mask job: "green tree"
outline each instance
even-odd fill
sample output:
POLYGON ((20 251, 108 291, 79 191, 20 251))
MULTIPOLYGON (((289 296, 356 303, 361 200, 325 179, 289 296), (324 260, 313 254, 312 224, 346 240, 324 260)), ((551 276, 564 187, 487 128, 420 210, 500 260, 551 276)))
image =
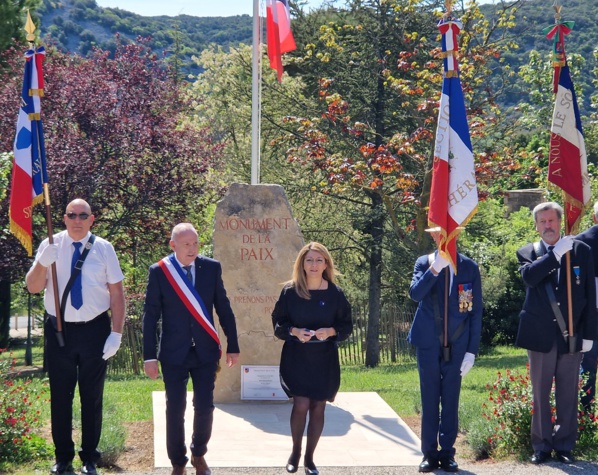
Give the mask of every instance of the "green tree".
MULTIPOLYGON (((320 99, 321 108, 287 120, 293 127, 287 138, 289 160, 312 169, 312 184, 330 197, 352 203, 357 212, 352 224, 361 236, 360 247, 369 266, 368 338, 365 365, 374 366, 378 363, 378 335, 384 287, 389 287, 393 298, 404 299, 414 256, 431 246, 423 236, 426 220, 434 135, 442 78, 442 65, 436 24, 442 2, 422 1, 349 1, 346 11, 320 11, 321 22, 316 39, 308 35, 315 30, 312 17, 303 24, 301 15, 295 23, 296 39, 302 46, 292 54, 290 73, 301 77, 306 84, 306 95, 312 94, 320 99)), ((512 75, 501 63, 500 50, 513 47, 508 31, 513 25, 511 7, 498 8, 492 22, 484 16, 473 2, 463 14, 464 29, 460 39, 460 70, 473 137, 482 145, 489 142, 491 130, 499 122, 495 100, 498 93, 486 81, 493 70, 504 70, 502 88, 506 86, 512 75)), ((485 168, 493 171, 493 165, 502 163, 495 161, 485 168)))
POLYGON ((15 39, 24 43, 26 34, 24 28, 27 17, 27 9, 34 18, 34 13, 41 3, 41 0, 3 0, 0 4, 0 51, 3 51, 12 45, 15 39))

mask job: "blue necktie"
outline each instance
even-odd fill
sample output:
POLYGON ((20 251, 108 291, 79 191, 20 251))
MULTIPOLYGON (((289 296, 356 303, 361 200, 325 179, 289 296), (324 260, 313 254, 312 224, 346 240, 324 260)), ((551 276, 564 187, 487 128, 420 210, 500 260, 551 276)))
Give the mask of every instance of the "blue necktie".
POLYGON ((187 265, 189 266, 183 266, 184 270, 185 268, 186 275, 188 279, 191 283, 193 283, 193 279, 191 271, 191 265, 187 265))
MULTIPOLYGON (((71 290, 71 303, 74 308, 79 309, 83 303, 82 293, 81 272, 79 274, 73 283, 71 290)), ((73 242, 73 245, 75 248, 72 258, 71 274, 73 272, 76 263, 81 256, 80 247, 81 249, 82 243, 80 242, 73 242)))

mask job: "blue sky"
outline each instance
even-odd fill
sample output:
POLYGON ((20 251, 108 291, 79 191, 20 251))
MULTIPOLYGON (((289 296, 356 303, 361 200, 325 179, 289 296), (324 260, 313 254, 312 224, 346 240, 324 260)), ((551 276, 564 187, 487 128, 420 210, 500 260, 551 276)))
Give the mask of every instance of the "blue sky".
MULTIPOLYGON (((137 0, 96 0, 98 5, 104 7, 117 7, 135 13, 146 16, 158 16, 162 15, 175 16, 181 14, 196 16, 227 16, 247 14, 252 16, 253 12, 253 0, 137 0)), ((307 0, 307 9, 320 7, 324 0, 307 0)), ((488 3, 493 0, 483 0, 479 3, 488 3)), ((341 0, 337 3, 342 4, 345 2, 341 0)), ((265 4, 265 0, 260 0, 260 2, 265 4)))

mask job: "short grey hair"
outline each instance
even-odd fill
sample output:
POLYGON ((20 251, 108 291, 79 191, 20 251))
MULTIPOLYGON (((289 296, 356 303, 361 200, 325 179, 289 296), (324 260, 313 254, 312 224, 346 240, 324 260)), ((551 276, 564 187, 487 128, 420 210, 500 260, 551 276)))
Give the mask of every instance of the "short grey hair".
POLYGON ((177 236, 181 233, 187 231, 191 231, 196 235, 198 235, 197 231, 191 223, 179 223, 172 229, 171 238, 173 242, 177 236))
POLYGON ((556 211, 558 219, 561 220, 563 215, 563 209, 558 203, 554 202, 546 202, 538 204, 533 210, 532 214, 533 212, 534 221, 537 221, 537 214, 540 212, 549 210, 553 209, 556 211))

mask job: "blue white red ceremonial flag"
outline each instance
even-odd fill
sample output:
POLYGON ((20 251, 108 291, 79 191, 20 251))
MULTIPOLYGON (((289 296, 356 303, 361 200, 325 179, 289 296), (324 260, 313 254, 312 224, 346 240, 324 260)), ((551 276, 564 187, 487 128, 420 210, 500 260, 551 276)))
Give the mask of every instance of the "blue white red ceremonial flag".
POLYGON ((290 12, 288 4, 288 0, 267 0, 266 8, 267 26, 267 49, 271 68, 277 71, 278 80, 280 83, 282 79, 283 69, 281 55, 297 48, 295 42, 290 26, 290 12))
POLYGON ((14 143, 14 155, 9 214, 10 214, 10 230, 20 241, 31 257, 32 253, 32 209, 34 205, 41 202, 43 198, 43 185, 48 182, 47 175, 40 99, 43 94, 43 81, 42 62, 45 56, 45 51, 43 47, 28 50, 25 55, 26 60, 21 97, 21 104, 17 121, 16 135, 14 143))
POLYGON ((560 71, 551 128, 548 175, 549 181, 562 189, 564 197, 565 218, 566 234, 575 233, 585 207, 590 202, 591 196, 590 181, 587 168, 587 159, 584 139, 577 101, 568 65, 565 60, 564 66, 560 67, 560 71))
POLYGON ((435 142, 433 172, 428 217, 429 226, 439 228, 440 238, 438 245, 438 252, 449 262, 456 274, 456 240, 463 227, 467 224, 478 209, 478 196, 473 155, 462 89, 459 76, 457 56, 458 47, 457 36, 463 26, 458 19, 447 16, 437 24, 442 36, 442 54, 444 61, 444 75, 435 142))

